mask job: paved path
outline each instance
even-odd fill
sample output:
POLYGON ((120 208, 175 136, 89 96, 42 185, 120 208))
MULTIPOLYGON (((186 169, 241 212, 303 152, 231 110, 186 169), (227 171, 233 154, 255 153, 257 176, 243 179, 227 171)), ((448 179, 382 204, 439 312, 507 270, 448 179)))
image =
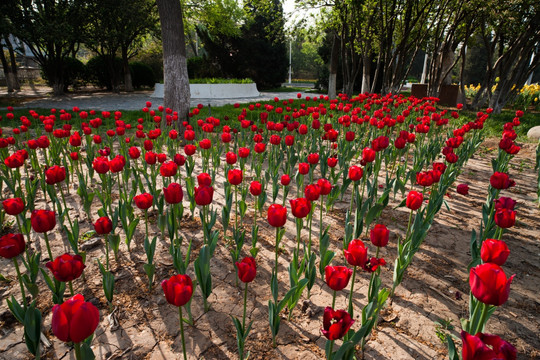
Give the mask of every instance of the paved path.
MULTIPOLYGON (((110 93, 96 93, 80 95, 70 95, 59 97, 51 97, 43 99, 33 100, 24 103, 16 108, 44 108, 71 109, 76 105, 82 110, 112 111, 119 110, 141 110, 145 105, 146 101, 151 101, 154 108, 163 103, 163 99, 159 98, 151 98, 152 91, 143 91, 145 92, 123 93, 118 94, 110 93)), ((204 105, 219 106, 228 104, 257 102, 271 100, 277 97, 282 100, 286 100, 292 98, 296 99, 297 92, 261 92, 259 97, 216 99, 191 99, 191 106, 193 107, 200 103, 204 105)), ((315 96, 319 94, 303 93, 302 91, 302 96, 315 96)))

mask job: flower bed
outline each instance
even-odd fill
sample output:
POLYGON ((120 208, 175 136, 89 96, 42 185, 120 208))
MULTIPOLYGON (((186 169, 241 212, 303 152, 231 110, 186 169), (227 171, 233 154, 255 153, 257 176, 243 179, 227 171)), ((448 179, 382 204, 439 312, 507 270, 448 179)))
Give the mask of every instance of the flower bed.
POLYGON ((0 142, 3 201, 2 219, 9 233, 0 239, 1 263, 9 282, 4 289, 1 320, 7 332, 2 350, 12 359, 39 351, 48 358, 60 358, 73 349, 80 359, 94 352, 99 358, 126 357, 180 358, 182 353, 199 358, 225 359, 234 357, 275 358, 350 358, 364 351, 368 358, 441 358, 462 352, 466 360, 476 347, 510 360, 515 348, 528 357, 538 356, 534 312, 538 276, 530 256, 539 246, 532 240, 538 228, 538 208, 527 206, 528 192, 535 194, 536 186, 512 166, 516 156, 532 159, 530 148, 522 149, 514 142, 522 113, 505 125, 502 137, 481 153, 483 123, 489 120, 489 111, 478 113, 475 121, 459 124, 459 111, 437 111, 435 100, 373 95, 332 100, 322 97, 247 105, 237 117, 199 119, 203 105, 192 110, 183 136, 174 128, 175 112, 148 104, 136 128, 122 120, 122 112, 63 111, 40 114, 31 110, 16 129, 5 129, 0 142), (154 125, 160 111, 168 114, 163 129, 154 125), (114 127, 103 129, 104 119, 114 116, 114 127), (488 171, 493 149, 498 154, 488 171), (32 126, 38 131, 35 137, 27 129, 32 126), (40 332, 48 341, 40 345, 40 332), (454 183, 464 181, 454 193, 454 183), (530 281, 518 279, 528 273, 530 281), (516 320, 523 326, 515 330, 516 320))

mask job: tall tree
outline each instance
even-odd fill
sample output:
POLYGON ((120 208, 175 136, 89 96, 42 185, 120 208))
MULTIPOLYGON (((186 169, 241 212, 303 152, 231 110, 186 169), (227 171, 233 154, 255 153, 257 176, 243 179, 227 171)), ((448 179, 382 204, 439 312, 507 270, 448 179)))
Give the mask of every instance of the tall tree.
POLYGON ((501 111, 505 104, 514 97, 525 83, 527 79, 540 65, 540 11, 540 2, 528 0, 517 0, 510 2, 489 1, 484 8, 478 9, 474 14, 482 19, 479 31, 482 37, 487 55, 487 66, 485 76, 480 88, 472 102, 472 108, 487 106, 493 108, 496 113, 501 111), (491 90, 496 84, 495 91, 491 90), (531 56, 535 55, 531 62, 531 56))
POLYGON ((52 88, 55 95, 63 95, 64 87, 63 79, 65 74, 64 65, 65 58, 71 55, 77 44, 81 39, 82 30, 87 20, 87 2, 83 0, 3 0, 10 10, 8 16, 11 22, 17 26, 13 27, 13 34, 24 42, 28 47, 41 67, 52 88))
POLYGON ((190 100, 190 91, 187 67, 185 41, 182 8, 180 0, 157 0, 159 15, 161 22, 161 29, 163 48, 164 78, 164 106, 178 112, 179 120, 179 125, 186 118, 189 112, 190 100))

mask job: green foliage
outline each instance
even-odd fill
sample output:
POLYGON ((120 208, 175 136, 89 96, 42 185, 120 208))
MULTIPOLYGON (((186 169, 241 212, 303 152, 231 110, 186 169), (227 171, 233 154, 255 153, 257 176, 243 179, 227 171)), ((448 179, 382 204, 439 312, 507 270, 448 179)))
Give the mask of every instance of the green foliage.
POLYGON ((122 61, 120 58, 116 57, 113 62, 109 61, 106 56, 99 55, 90 59, 87 64, 88 81, 94 85, 100 87, 104 87, 108 90, 112 90, 115 86, 113 83, 113 78, 117 79, 121 78, 120 77, 122 66, 122 61))
POLYGON ((134 88, 149 87, 153 87, 156 82, 156 78, 154 72, 151 67, 141 62, 130 62, 130 68, 132 79, 132 84, 134 88))
MULTIPOLYGON (((82 63, 79 59, 71 57, 66 57, 63 63, 62 74, 63 88, 66 93, 70 85, 77 88, 85 85, 86 81, 87 73, 87 69, 84 63, 82 63)), ((42 78, 50 85, 52 85, 52 80, 49 78, 50 72, 46 72, 42 68, 42 78)))
POLYGON ((235 79, 213 78, 196 78, 194 79, 190 79, 190 83, 193 84, 249 84, 254 82, 250 79, 248 78, 242 79, 235 79))

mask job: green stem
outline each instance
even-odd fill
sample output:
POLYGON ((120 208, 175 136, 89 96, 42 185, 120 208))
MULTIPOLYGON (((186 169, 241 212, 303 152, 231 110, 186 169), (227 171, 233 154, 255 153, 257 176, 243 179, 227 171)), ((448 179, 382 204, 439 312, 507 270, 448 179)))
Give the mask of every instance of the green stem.
POLYGON ((17 257, 14 257, 13 260, 17 274, 18 279, 21 290, 22 298, 24 309, 28 308, 27 307, 26 297, 23 283, 22 278, 20 271, 19 265, 18 264, 17 257))
POLYGON ((330 360, 332 357, 332 353, 334 344, 334 340, 332 340, 330 344, 329 352, 328 352, 327 356, 327 360, 330 360))
POLYGON ((353 292, 355 281, 357 267, 355 265, 354 268, 352 278, 351 287, 349 297, 348 311, 351 317, 353 318, 353 305, 352 300, 353 296, 353 292))
POLYGON ((413 210, 411 210, 410 213, 408 223, 405 239, 406 242, 409 235, 411 224, 413 212, 413 210))
POLYGON ((180 324, 181 334, 182 348, 184 360, 187 360, 186 349, 185 345, 184 330, 183 323, 182 306, 180 306, 179 309, 180 324))
POLYGON ((275 273, 277 278, 278 264, 278 258, 279 244, 278 240, 279 234, 279 228, 276 227, 276 237, 275 254, 275 273))
POLYGON ((238 229, 238 205, 237 194, 238 196, 237 186, 235 186, 235 233, 238 229))
POLYGON ((335 309, 336 293, 335 289, 333 292, 332 308, 333 309, 335 309))
POLYGON ((80 343, 74 343, 75 355, 75 356, 77 360, 81 360, 82 358, 81 347, 80 343))
POLYGON ((74 296, 74 291, 72 283, 72 281, 69 281, 68 283, 71 295, 72 296, 74 296))
POLYGON ((479 323, 477 329, 476 333, 481 332, 483 332, 485 325, 487 321, 489 310, 489 305, 482 303, 482 307, 483 306, 481 315, 479 323))
POLYGON ((244 332, 245 330, 246 310, 247 300, 248 287, 248 283, 246 281, 245 285, 244 296, 244 302, 243 315, 242 328, 244 332))
POLYGON ((50 247, 48 236, 46 232, 45 231, 44 236, 48 253, 50 261, 52 261, 54 260, 52 254, 50 247))

